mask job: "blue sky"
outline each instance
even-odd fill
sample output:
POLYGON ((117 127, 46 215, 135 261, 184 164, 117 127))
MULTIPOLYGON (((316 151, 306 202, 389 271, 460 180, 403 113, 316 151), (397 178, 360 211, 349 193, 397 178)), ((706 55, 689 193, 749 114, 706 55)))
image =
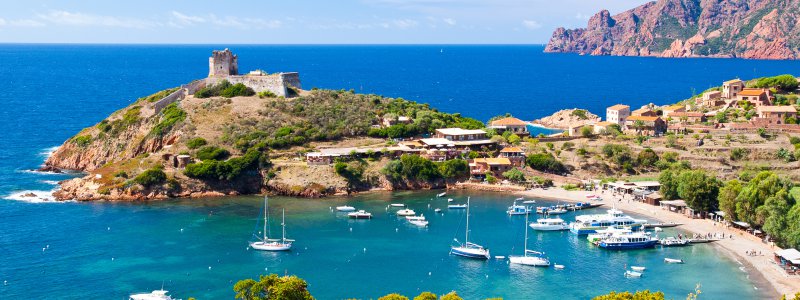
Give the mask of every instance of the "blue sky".
POLYGON ((480 44, 509 43, 515 44, 546 43, 556 27, 584 27, 589 17, 604 8, 617 13, 647 2, 642 0, 348 0, 309 1, 305 0, 229 0, 223 1, 189 0, 85 1, 3 0, 3 8, 0 12, 0 42, 5 43, 235 43, 258 44, 380 44, 391 43, 404 44, 457 43, 480 44))

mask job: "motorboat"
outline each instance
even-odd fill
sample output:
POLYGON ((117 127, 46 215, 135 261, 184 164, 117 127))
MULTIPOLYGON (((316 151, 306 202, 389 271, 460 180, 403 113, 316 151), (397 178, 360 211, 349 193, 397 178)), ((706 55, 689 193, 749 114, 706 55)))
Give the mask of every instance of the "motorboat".
POLYGON ((546 214, 550 215, 559 214, 563 214, 568 212, 566 208, 561 207, 557 207, 557 208, 550 209, 546 211, 546 214))
POLYGON ((420 227, 424 227, 428 226, 429 222, 423 219, 416 219, 412 220, 409 220, 409 223, 420 227))
POLYGON ((646 267, 638 266, 631 266, 631 268, 632 270, 637 272, 641 272, 645 271, 646 267))
POLYGON ((681 264, 685 262, 681 259, 665 258, 664 259, 664 263, 681 264))
POLYGON ((684 246, 689 245, 690 241, 687 239, 678 239, 674 237, 668 237, 663 239, 662 238, 659 242, 663 247, 667 247, 684 246))
POLYGON ((512 205, 512 206, 508 207, 507 213, 510 215, 525 215, 530 213, 530 209, 528 206, 524 205, 518 205, 516 199, 512 205))
POLYGON ((401 209, 403 210, 399 210, 395 213, 399 216, 413 216, 416 214, 413 210, 409 209, 401 209))
POLYGON ((437 208, 433 210, 435 211, 433 212, 437 213, 441 213, 443 211, 439 208, 437 208))
POLYGON ((354 207, 350 206, 337 206, 336 209, 337 211, 342 212, 352 212, 357 210, 354 207))
POLYGON ((526 200, 521 203, 525 204, 534 204, 537 202, 534 200, 526 200))
POLYGON ((144 293, 132 294, 129 296, 129 300, 175 300, 175 299, 168 295, 167 296, 168 291, 162 289, 160 290, 155 290, 150 293, 144 293))
POLYGON ((463 209, 467 208, 467 205, 465 204, 450 204, 452 205, 448 205, 448 209, 463 209))
MULTIPOLYGON (((489 259, 491 256, 489 250, 480 245, 473 243, 469 242, 469 198, 468 196, 466 207, 466 215, 465 238, 465 242, 456 246, 451 246, 450 254, 469 258, 480 259, 489 259)), ((453 239, 457 242, 459 240, 453 239)))
POLYGON ((455 200, 452 198, 448 198, 447 200, 448 202, 452 202, 455 200))
POLYGON ((624 275, 629 278, 638 278, 642 277, 643 273, 629 270, 627 270, 624 275))
POLYGON ((614 234, 626 233, 630 233, 633 231, 629 228, 618 228, 612 227, 605 229, 597 230, 596 233, 591 233, 587 235, 587 240, 592 243, 596 243, 603 239, 611 236, 614 234))
POLYGON ((569 226, 563 219, 559 218, 542 218, 544 219, 539 219, 535 222, 529 225, 532 229, 540 231, 554 231, 569 230, 569 226))
POLYGON ((391 203, 390 206, 393 207, 405 207, 406 205, 402 203, 391 203))
POLYGON ((249 243, 250 247, 256 250, 267 251, 285 251, 290 250, 294 241, 286 238, 285 214, 285 210, 283 210, 283 215, 281 224, 282 230, 282 235, 281 239, 269 239, 267 232, 267 226, 269 222, 268 200, 265 195, 264 208, 263 216, 264 214, 262 236, 256 241, 249 243))
POLYGON ((371 219, 372 215, 371 213, 367 212, 364 210, 359 210, 359 211, 348 213, 348 217, 355 219, 371 219))
POLYGON ((442 197, 446 196, 447 193, 445 192, 443 192, 438 194, 437 193, 437 197, 442 197))
POLYGON ((653 248, 658 243, 658 239, 649 235, 648 233, 640 232, 634 232, 630 233, 626 233, 614 234, 609 237, 602 239, 597 243, 599 247, 610 250, 627 250, 638 249, 653 248))
POLYGON ((554 264, 554 269, 558 270, 562 270, 565 269, 565 266, 560 264, 554 264))
MULTIPOLYGON (((550 267, 550 262, 543 252, 534 251, 527 248, 528 236, 528 226, 525 226, 524 251, 523 256, 509 256, 509 262, 512 264, 517 264, 530 266, 543 267, 550 267)), ((528 216, 526 213, 526 220, 525 224, 529 223, 528 222, 528 216)))
POLYGON ((599 230, 610 228, 617 228, 630 227, 633 231, 640 229, 646 221, 642 220, 638 220, 626 215, 622 211, 615 209, 609 209, 606 214, 593 214, 576 216, 576 221, 570 224, 570 230, 574 233, 581 235, 595 233, 599 230))
POLYGON ((423 214, 419 216, 405 216, 406 220, 410 221, 421 220, 426 220, 426 219, 423 214))

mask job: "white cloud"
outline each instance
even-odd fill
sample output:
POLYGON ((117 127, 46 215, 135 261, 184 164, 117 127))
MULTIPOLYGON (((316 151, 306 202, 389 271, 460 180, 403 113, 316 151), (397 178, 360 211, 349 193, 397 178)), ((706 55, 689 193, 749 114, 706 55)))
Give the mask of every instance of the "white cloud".
POLYGON ((542 24, 534 20, 523 20, 522 23, 522 25, 526 28, 530 30, 534 30, 539 29, 542 27, 542 24))
POLYGON ((181 13, 176 11, 172 11, 169 24, 176 27, 192 26, 193 25, 206 22, 205 18, 197 16, 192 16, 181 13))
POLYGON ((283 22, 279 20, 268 20, 257 18, 238 18, 231 16, 226 16, 221 18, 216 16, 212 14, 210 15, 211 23, 217 26, 222 27, 231 27, 243 30, 258 29, 272 29, 279 28, 283 26, 283 22))
POLYGON ((443 22, 451 26, 456 25, 456 21, 454 19, 450 18, 447 18, 443 19, 443 22))
POLYGON ((398 19, 396 20, 392 20, 391 23, 395 28, 404 29, 415 27, 418 25, 418 22, 414 20, 410 19, 398 19))
POLYGON ((0 18, 0 26, 6 25, 7 22, 2 18, 0 18))
POLYGON ((592 15, 586 15, 581 13, 577 13, 575 16, 576 19, 585 20, 589 20, 591 16, 592 15))
POLYGON ((61 25, 84 26, 113 27, 141 29, 146 29, 160 26, 161 24, 155 21, 142 19, 128 18, 122 18, 110 16, 106 16, 64 11, 51 11, 44 14, 37 14, 38 18, 46 22, 61 25))

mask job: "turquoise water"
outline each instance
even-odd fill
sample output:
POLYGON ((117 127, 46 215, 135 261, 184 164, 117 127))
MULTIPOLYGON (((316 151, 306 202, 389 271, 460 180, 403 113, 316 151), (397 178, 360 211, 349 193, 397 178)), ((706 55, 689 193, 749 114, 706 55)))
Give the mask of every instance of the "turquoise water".
MULTIPOLYGON (((8 285, 0 287, 0 298, 11 299, 26 296, 36 299, 54 298, 63 299, 97 298, 120 299, 130 292, 158 288, 162 284, 176 296, 220 299, 232 297, 231 286, 238 280, 266 273, 295 274, 307 280, 312 292, 318 299, 373 298, 393 292, 411 295, 428 290, 439 294, 456 290, 468 299, 499 296, 508 299, 524 299, 562 297, 583 299, 612 290, 650 289, 663 291, 670 297, 681 299, 698 284, 702 285, 703 299, 753 299, 759 296, 735 263, 719 255, 708 245, 622 252, 602 250, 591 245, 583 238, 567 232, 531 232, 529 247, 547 252, 552 262, 567 265, 565 270, 510 266, 503 260, 478 261, 448 255, 453 237, 463 240, 465 211, 446 209, 447 201, 434 196, 434 192, 367 193, 353 198, 301 199, 274 197, 270 200, 272 214, 286 208, 289 237, 297 240, 292 251, 283 253, 259 252, 247 249, 247 241, 256 228, 262 201, 256 196, 219 199, 179 200, 147 204, 71 203, 34 205, 17 202, 0 202, 0 216, 5 222, 29 224, 20 233, 2 235, 3 265, 0 269, 8 285), (392 202, 403 202, 430 219, 430 228, 413 227, 385 207, 392 202), (352 220, 329 209, 346 203, 373 212, 373 220, 352 220), (647 266, 644 277, 637 279, 623 278, 625 266, 647 266), (682 258, 687 262, 682 265, 663 264, 663 257, 682 258), (444 214, 436 215, 433 208, 444 208, 444 214)), ((472 195, 471 237, 473 241, 490 248, 492 255, 522 254, 524 216, 507 216, 504 211, 514 197, 510 195, 460 192, 449 195, 462 203, 467 195, 472 195)), ((278 220, 273 221, 271 230, 279 234, 278 220)), ((603 213, 602 208, 578 213, 603 213)), ((572 221, 575 213, 568 213, 562 217, 572 221)))

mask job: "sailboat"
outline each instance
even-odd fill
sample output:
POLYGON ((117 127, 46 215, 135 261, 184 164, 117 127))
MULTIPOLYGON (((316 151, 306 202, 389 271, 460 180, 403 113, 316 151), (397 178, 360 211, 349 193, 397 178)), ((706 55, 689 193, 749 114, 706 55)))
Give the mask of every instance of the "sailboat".
MULTIPOLYGON (((469 203, 470 199, 468 196, 466 207, 466 224, 465 243, 458 246, 451 246, 451 254, 470 258, 481 259, 489 259, 490 255, 489 250, 480 245, 469 242, 469 203)), ((457 242, 459 240, 453 239, 457 242)))
POLYGON ((264 202, 264 218, 263 233, 262 237, 258 237, 259 241, 251 242, 250 245, 254 250, 271 251, 286 251, 291 249, 293 240, 286 238, 285 221, 285 209, 283 210, 282 223, 281 222, 282 230, 282 239, 272 239, 268 238, 267 234, 268 218, 268 201, 265 195, 264 202))
POLYGON ((543 252, 539 252, 527 249, 528 235, 528 215, 526 215, 525 228, 524 252, 523 256, 509 256, 509 262, 512 264, 516 264, 532 266, 543 267, 550 267, 550 261, 545 257, 543 252))

